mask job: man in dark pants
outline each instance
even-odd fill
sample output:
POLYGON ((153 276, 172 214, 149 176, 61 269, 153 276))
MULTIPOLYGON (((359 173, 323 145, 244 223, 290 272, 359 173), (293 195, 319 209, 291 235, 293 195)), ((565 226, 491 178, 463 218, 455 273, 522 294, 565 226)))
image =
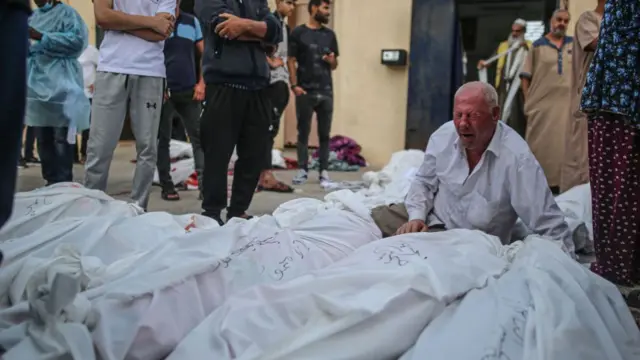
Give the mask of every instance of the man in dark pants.
POLYGON ((221 212, 227 206, 227 179, 228 163, 236 146, 238 158, 235 164, 231 200, 227 210, 227 219, 235 217, 248 218, 247 211, 256 188, 260 174, 264 167, 265 151, 269 137, 269 127, 272 116, 268 90, 270 72, 266 57, 269 49, 282 40, 282 25, 269 10, 266 0, 196 0, 195 9, 200 21, 206 26, 203 65, 204 78, 207 85, 205 110, 201 119, 201 135, 205 156, 202 213, 222 223, 221 212))
POLYGON ((26 62, 28 47, 28 17, 30 13, 30 0, 10 0, 0 3, 0 51, 4 54, 0 58, 0 109, 2 109, 1 131, 4 140, 0 142, 0 169, 2 169, 0 179, 0 228, 4 225, 11 215, 16 184, 17 170, 16 165, 20 157, 21 144, 26 100, 26 62))
POLYGON ((195 49, 201 55, 204 50, 204 44, 202 32, 199 21, 191 14, 185 13, 180 10, 180 1, 177 2, 175 30, 165 42, 164 50, 168 89, 162 109, 159 132, 157 167, 162 188, 161 198, 168 201, 176 201, 180 199, 179 195, 174 186, 170 173, 171 166, 170 151, 170 141, 172 137, 173 121, 175 113, 179 116, 185 127, 192 145, 195 165, 195 169, 198 175, 198 187, 202 188, 202 176, 204 157, 200 142, 200 125, 201 103, 204 99, 205 93, 205 83, 201 76, 198 82, 195 55, 195 49))
POLYGON ((328 174, 329 144, 333 111, 332 72, 338 65, 337 57, 339 56, 338 45, 335 33, 324 25, 329 22, 331 0, 309 0, 308 9, 310 16, 308 23, 297 27, 292 31, 289 41, 289 54, 288 62, 291 79, 292 89, 296 96, 298 134, 297 145, 298 162, 300 170, 293 180, 293 184, 304 184, 308 178, 308 143, 312 118, 314 111, 317 116, 318 134, 320 147, 319 152, 319 179, 321 184, 330 181, 328 174))
POLYGON ((276 9, 273 14, 282 23, 283 36, 282 40, 278 45, 276 52, 271 56, 266 57, 271 69, 271 77, 269 89, 270 98, 272 105, 272 120, 270 128, 271 137, 266 151, 266 155, 265 167, 260 177, 258 188, 259 191, 268 191, 284 193, 292 193, 294 189, 276 178, 271 170, 272 166, 272 151, 275 138, 278 134, 281 118, 284 111, 288 104, 290 96, 289 73, 287 67, 287 57, 289 29, 285 22, 285 18, 289 16, 295 8, 295 0, 276 0, 276 9))

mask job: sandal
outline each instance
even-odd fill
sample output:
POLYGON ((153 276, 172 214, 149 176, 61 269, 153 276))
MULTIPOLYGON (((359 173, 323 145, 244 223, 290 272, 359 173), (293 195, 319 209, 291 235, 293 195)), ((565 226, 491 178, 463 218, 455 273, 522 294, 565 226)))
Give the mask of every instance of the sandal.
POLYGON ((292 193, 294 192, 294 188, 280 181, 279 181, 274 184, 276 185, 271 187, 267 187, 260 185, 258 185, 257 190, 259 191, 263 191, 281 193, 292 193))
POLYGON ((162 199, 166 201, 176 201, 180 200, 180 196, 178 192, 173 187, 169 187, 162 190, 161 195, 162 199))

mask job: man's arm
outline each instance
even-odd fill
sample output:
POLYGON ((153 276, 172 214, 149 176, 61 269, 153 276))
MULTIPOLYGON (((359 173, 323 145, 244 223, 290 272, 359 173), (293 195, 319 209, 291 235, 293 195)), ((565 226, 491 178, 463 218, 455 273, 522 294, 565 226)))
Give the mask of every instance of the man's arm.
POLYGON ((599 28, 598 21, 594 14, 589 12, 585 12, 578 20, 576 24, 575 33, 575 38, 578 45, 584 50, 588 52, 595 52, 598 42, 599 32, 599 28))
POLYGON ((534 62, 533 53, 534 55, 535 48, 530 48, 524 63, 521 71, 519 75, 521 79, 521 87, 524 97, 526 103, 528 98, 530 82, 533 76, 534 62))
POLYGON ((127 14, 119 11, 113 10, 113 0, 94 0, 94 12, 97 25, 106 30, 117 30, 122 31, 144 29, 149 29, 154 27, 155 25, 153 17, 127 14))
POLYGON ((409 221, 414 220, 426 221, 427 216, 433 208, 434 200, 438 188, 439 182, 436 173, 436 158, 433 150, 432 141, 430 141, 425 152, 424 160, 413 180, 405 199, 405 204, 409 217, 409 221))
POLYGON ((520 158, 517 165, 507 175, 512 206, 517 214, 533 233, 559 242, 562 246, 564 251, 573 256, 575 249, 571 233, 563 213, 557 204, 552 194, 543 171, 539 164, 532 155, 520 158))
POLYGON ((332 56, 327 56, 327 60, 326 61, 330 64, 331 70, 336 70, 338 66, 338 61, 339 51, 337 39, 337 38, 334 32, 331 46, 332 56))

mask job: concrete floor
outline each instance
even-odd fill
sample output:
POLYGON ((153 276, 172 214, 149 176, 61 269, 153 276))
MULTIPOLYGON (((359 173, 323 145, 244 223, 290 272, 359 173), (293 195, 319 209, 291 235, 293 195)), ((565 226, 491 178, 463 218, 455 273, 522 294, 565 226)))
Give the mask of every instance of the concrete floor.
MULTIPOLYGON (((107 193, 117 199, 127 200, 131 190, 132 180, 135 166, 130 160, 135 159, 135 144, 130 142, 122 142, 115 152, 111 168, 107 193)), ((296 187, 296 192, 292 194, 284 194, 265 192, 255 194, 252 204, 248 212, 253 215, 271 214, 281 203, 297 198, 309 197, 322 199, 326 194, 317 181, 317 173, 312 173, 309 183, 303 186, 296 187)), ((180 191, 181 200, 171 202, 162 200, 160 196, 160 190, 159 186, 153 186, 148 211, 165 211, 173 214, 196 213, 201 213, 200 202, 198 198, 198 191, 180 191)), ((28 191, 44 186, 40 166, 31 166, 26 169, 19 169, 18 191, 28 191)), ((336 172, 331 174, 332 180, 339 181, 351 181, 360 180, 364 170, 357 172, 336 172)), ((279 179, 289 184, 297 171, 275 171, 279 179)), ((84 167, 80 165, 74 165, 74 178, 76 182, 82 183, 84 171, 84 167)), ((296 157, 290 152, 285 152, 285 156, 296 157)))

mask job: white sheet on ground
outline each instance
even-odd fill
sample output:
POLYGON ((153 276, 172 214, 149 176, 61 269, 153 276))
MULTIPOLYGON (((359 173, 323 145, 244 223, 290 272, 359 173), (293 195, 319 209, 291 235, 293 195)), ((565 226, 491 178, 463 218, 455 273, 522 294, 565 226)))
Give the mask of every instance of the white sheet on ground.
MULTIPOLYGON (((591 205, 591 197, 590 184, 584 184, 575 187, 559 195, 555 198, 558 205, 565 215, 565 219, 572 233, 576 251, 582 251, 588 253, 593 252, 593 225, 591 205)), ((518 220, 512 234, 512 240, 522 240, 532 233, 521 220, 518 220)))
POLYGON ((420 359, 441 360, 512 359, 537 360, 561 359, 566 360, 631 360, 640 359, 640 333, 619 291, 614 285, 585 269, 570 259, 550 243, 532 235, 519 250, 509 271, 485 288, 471 291, 459 302, 453 304, 424 330, 415 346, 403 356, 400 360, 416 360, 420 359))
POLYGON ((362 247, 345 259, 333 265, 285 283, 255 286, 230 298, 194 330, 188 336, 169 357, 168 360, 215 359, 307 359, 357 360, 388 359, 399 356, 415 342, 425 325, 443 311, 446 305, 471 289, 483 287, 488 280, 506 270, 508 262, 496 256, 502 249, 499 239, 476 231, 453 230, 448 232, 411 234, 384 239, 362 247))
POLYGON ((323 268, 353 252, 356 248, 381 238, 381 234, 370 218, 363 218, 351 212, 336 209, 317 212, 313 218, 283 228, 278 225, 277 217, 265 216, 250 222, 239 220, 218 230, 218 232, 235 228, 236 234, 222 238, 213 234, 209 239, 189 237, 189 247, 175 250, 172 254, 174 265, 165 272, 155 273, 128 279, 126 284, 111 292, 104 298, 96 302, 96 307, 102 316, 93 335, 95 346, 103 360, 132 359, 156 359, 166 357, 183 338, 231 295, 257 284, 284 282, 318 269, 323 268), (233 250, 223 257, 211 251, 211 242, 232 242, 233 250))
MULTIPOLYGON (((7 247, 7 265, 0 274, 0 292, 5 304, 16 304, 0 312, 0 345, 10 349, 18 344, 30 349, 20 354, 30 354, 31 335, 19 329, 39 321, 30 315, 28 299, 33 290, 49 286, 59 274, 70 275, 80 281, 83 298, 91 301, 100 318, 93 337, 101 359, 147 359, 165 357, 184 336, 230 295, 255 284, 284 281, 328 265, 346 256, 362 245, 380 239, 381 235, 366 210, 351 209, 347 198, 342 205, 315 212, 298 221, 283 215, 276 217, 266 216, 249 221, 235 220, 221 229, 213 220, 195 215, 174 216, 159 212, 146 214, 132 218, 107 216, 61 220, 52 223, 7 247), (289 228, 283 228, 280 223, 287 224, 289 228)), ((58 349, 69 349, 61 339, 47 338, 40 342, 55 344, 58 349)), ((38 349, 43 356, 58 353, 51 348, 38 349)))
POLYGON ((130 217, 143 213, 142 209, 135 205, 114 199, 100 191, 87 189, 76 183, 61 183, 31 191, 18 193, 15 196, 12 216, 0 231, 0 245, 4 251, 4 243, 9 240, 21 238, 41 229, 45 225, 60 219, 77 218, 85 218, 95 216, 130 217))

